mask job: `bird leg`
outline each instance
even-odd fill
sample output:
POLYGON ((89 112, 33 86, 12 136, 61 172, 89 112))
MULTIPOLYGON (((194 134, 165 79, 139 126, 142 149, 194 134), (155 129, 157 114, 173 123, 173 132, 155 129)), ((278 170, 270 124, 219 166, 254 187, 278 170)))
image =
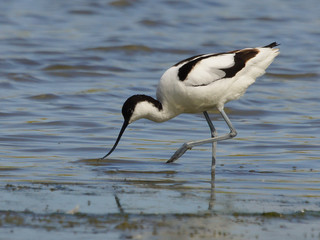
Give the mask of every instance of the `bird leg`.
MULTIPOLYGON (((208 114, 205 110, 203 113, 205 117, 211 131, 211 138, 213 138, 217 136, 217 132, 213 124, 212 123, 208 114)), ((212 143, 212 163, 211 168, 213 174, 215 170, 216 160, 216 148, 217 142, 215 141, 213 142, 212 143)))
MULTIPOLYGON (((208 143, 213 143, 219 141, 230 139, 236 136, 238 134, 237 133, 230 120, 226 114, 223 109, 218 111, 220 112, 220 113, 223 118, 227 124, 230 130, 231 131, 227 134, 220 136, 212 137, 212 138, 195 141, 188 142, 183 144, 173 155, 167 162, 168 163, 169 163, 173 162, 179 158, 189 149, 191 149, 196 146, 202 145, 208 143)), ((211 126, 207 120, 208 123, 211 130, 211 133, 215 131, 212 131, 211 126)))

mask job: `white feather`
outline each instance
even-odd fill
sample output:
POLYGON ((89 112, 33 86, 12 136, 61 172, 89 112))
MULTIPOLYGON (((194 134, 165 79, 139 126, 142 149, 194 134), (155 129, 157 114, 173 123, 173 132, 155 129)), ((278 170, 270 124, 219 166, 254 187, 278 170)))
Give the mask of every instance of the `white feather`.
POLYGON ((234 53, 226 54, 206 58, 197 63, 192 70, 188 75, 187 79, 184 82, 186 86, 193 86, 206 85, 224 77, 225 76, 225 72, 220 69, 223 69, 228 68, 233 66, 235 62, 234 61, 234 53))
POLYGON ((279 49, 263 48, 254 48, 259 51, 254 57, 247 61, 245 67, 240 70, 236 75, 230 78, 224 78, 225 73, 222 69, 231 68, 235 63, 234 57, 236 52, 227 53, 206 58, 198 62, 192 69, 185 80, 181 81, 178 76, 179 69, 185 62, 170 68, 164 73, 160 80, 157 90, 157 98, 170 113, 170 118, 182 113, 196 113, 216 108, 223 109, 225 103, 229 101, 237 99, 243 95, 248 87, 255 82, 256 78, 264 74, 265 70, 279 53, 279 49))

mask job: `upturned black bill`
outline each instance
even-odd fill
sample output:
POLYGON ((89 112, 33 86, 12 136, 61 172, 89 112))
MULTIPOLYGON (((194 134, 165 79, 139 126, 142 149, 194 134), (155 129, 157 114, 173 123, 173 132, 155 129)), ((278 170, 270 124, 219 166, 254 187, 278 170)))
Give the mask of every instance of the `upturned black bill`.
POLYGON ((120 131, 117 139, 114 145, 110 151, 103 157, 100 159, 102 160, 109 156, 115 149, 117 147, 118 143, 119 142, 121 137, 129 123, 126 121, 124 121, 123 125, 120 131))

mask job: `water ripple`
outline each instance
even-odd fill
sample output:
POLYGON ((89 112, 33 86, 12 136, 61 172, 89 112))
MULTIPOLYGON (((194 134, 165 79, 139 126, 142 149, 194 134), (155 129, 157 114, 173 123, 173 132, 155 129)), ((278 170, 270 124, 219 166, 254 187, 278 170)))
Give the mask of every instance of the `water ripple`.
MULTIPOLYGON (((234 239, 266 239, 272 232, 279 238, 315 239, 319 233, 319 174, 320 170, 319 139, 320 116, 319 109, 319 13, 317 0, 292 1, 282 4, 273 0, 267 2, 250 0, 226 2, 204 1, 135 1, 123 0, 107 1, 97 0, 72 2, 59 0, 25 1, 2 1, 0 17, 0 123, 2 132, 0 139, 0 178, 3 183, 0 187, 1 204, 0 213, 0 234, 5 238, 21 238, 27 232, 47 239, 48 233, 63 234, 64 238, 75 239, 79 236, 116 239, 132 238, 155 239, 219 238, 234 239), (99 160, 113 145, 123 121, 121 110, 123 102, 131 95, 141 93, 155 97, 157 83, 163 72, 178 61, 193 55, 211 52, 221 52, 253 46, 262 46, 274 41, 280 42, 281 53, 264 76, 258 79, 241 99, 227 104, 226 111, 238 132, 236 139, 218 143, 215 179, 211 175, 211 144, 193 148, 174 164, 164 164, 182 143, 211 136, 203 114, 183 114, 165 123, 158 124, 143 119, 129 125, 114 153, 107 160, 99 160)), ((229 131, 219 113, 214 111, 210 115, 219 135, 229 131)))

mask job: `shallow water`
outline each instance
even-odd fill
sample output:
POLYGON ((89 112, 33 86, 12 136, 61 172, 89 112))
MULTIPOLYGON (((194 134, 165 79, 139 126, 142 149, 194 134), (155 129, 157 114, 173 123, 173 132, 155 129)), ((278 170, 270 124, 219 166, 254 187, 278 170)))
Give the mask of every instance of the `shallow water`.
MULTIPOLYGON (((269 239, 273 235, 284 239, 320 239, 320 144, 319 140, 320 114, 319 110, 320 6, 316 0, 281 2, 277 1, 259 2, 250 0, 222 2, 210 1, 195 2, 183 1, 71 1, 30 1, 14 0, 1 3, 0 24, 0 122, 2 133, 0 140, 0 239, 32 239, 36 236, 55 239, 62 235, 64 239, 94 238, 123 239, 129 238, 152 239, 253 239, 269 239), (164 70, 179 61, 192 55, 266 45, 274 41, 280 42, 281 53, 264 76, 258 79, 241 99, 226 105, 226 110, 238 132, 238 137, 218 144, 216 173, 213 180, 210 173, 211 161, 211 144, 194 148, 173 164, 164 164, 181 144, 190 140, 208 138, 209 131, 203 115, 181 115, 165 123, 159 124, 140 119, 128 128, 114 153, 105 161, 96 161, 112 147, 122 123, 121 106, 126 98, 138 92, 154 96, 157 83, 164 70)), ((210 115, 220 135, 228 130, 217 112, 210 115)))

